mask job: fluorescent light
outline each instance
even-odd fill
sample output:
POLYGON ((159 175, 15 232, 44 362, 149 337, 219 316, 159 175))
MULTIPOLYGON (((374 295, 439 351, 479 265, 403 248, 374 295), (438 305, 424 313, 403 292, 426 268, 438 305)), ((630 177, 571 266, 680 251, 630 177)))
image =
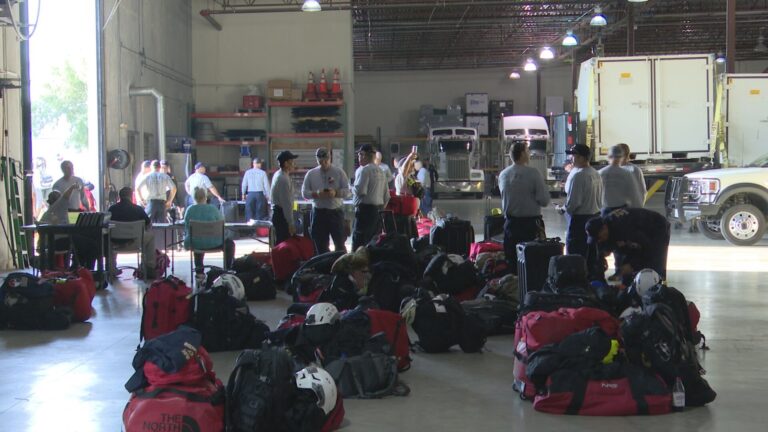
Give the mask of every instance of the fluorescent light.
POLYGON ((509 79, 516 80, 516 79, 520 79, 521 77, 520 73, 516 71, 512 71, 509 75, 509 79))
POLYGON ((304 2, 301 9, 303 12, 314 12, 321 11, 321 6, 318 0, 304 0, 304 2))
POLYGON ((607 25, 607 21, 606 16, 602 14, 602 10, 599 6, 594 9, 595 13, 590 22, 591 27, 592 26, 601 27, 607 25))
POLYGON ((549 60, 554 59, 555 56, 553 51, 550 47, 546 46, 541 49, 541 50, 539 54, 539 58, 545 60, 549 60))
POLYGON ((532 72, 537 70, 538 69, 537 65, 532 58, 528 58, 524 66, 524 70, 528 72, 532 72))
POLYGON ((578 45, 578 41, 575 36, 574 36, 572 31, 569 30, 563 40, 562 43, 563 46, 570 47, 576 46, 578 45))
POLYGON ((643 3, 648 1, 646 0, 628 0, 628 2, 633 3, 643 3))

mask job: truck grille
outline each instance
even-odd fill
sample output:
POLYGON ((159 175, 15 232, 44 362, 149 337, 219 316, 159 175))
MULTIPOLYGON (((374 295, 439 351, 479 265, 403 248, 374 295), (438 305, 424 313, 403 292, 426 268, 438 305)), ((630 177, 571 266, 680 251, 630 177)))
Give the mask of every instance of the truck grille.
POLYGON ((445 180, 469 180, 469 161, 467 155, 463 155, 463 157, 448 157, 447 164, 447 177, 445 180))

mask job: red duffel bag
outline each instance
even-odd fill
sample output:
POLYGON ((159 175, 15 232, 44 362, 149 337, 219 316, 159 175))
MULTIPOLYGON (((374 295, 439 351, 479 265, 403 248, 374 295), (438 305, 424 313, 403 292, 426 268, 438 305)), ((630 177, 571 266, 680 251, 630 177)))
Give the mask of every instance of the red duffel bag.
POLYGON ((73 313, 72 319, 76 322, 84 322, 91 318, 92 312, 92 302, 95 295, 95 285, 93 277, 90 271, 82 267, 72 272, 43 272, 43 278, 51 281, 54 288, 54 305, 69 307, 73 313))
POLYGON ((618 333, 620 322, 605 310, 587 307, 580 308, 561 308, 556 311, 548 312, 536 311, 530 312, 521 318, 521 341, 525 341, 527 353, 531 353, 546 345, 560 342, 567 336, 594 326, 599 326, 609 337, 615 337, 618 333))
POLYGON ((498 252, 503 251, 503 244, 491 241, 487 241, 483 242, 473 243, 470 245, 469 260, 475 261, 477 257, 480 253, 491 252, 498 252))
POLYGON ((302 261, 309 260, 314 254, 314 244, 310 238, 301 236, 293 236, 278 244, 272 248, 271 255, 272 266, 275 280, 282 281, 289 279, 294 272, 298 269, 302 261))
POLYGON ((385 209, 391 211, 395 214, 409 216, 414 216, 418 213, 419 207, 419 201, 416 197, 410 196, 397 195, 390 191, 390 199, 385 209))
POLYGON ((565 369, 556 370, 548 379, 545 391, 535 396, 533 407, 538 411, 554 414, 561 414, 595 416, 657 415, 671 412, 672 396, 664 380, 659 376, 644 368, 626 365, 618 376, 610 377, 585 377, 583 372, 565 369))
POLYGON ((365 311, 369 318, 370 322, 370 334, 374 335, 378 333, 383 332, 388 341, 393 347, 393 355, 398 359, 398 371, 402 372, 410 368, 411 361, 410 354, 410 342, 407 330, 407 326, 403 318, 397 313, 386 310, 373 309, 369 309, 365 311))

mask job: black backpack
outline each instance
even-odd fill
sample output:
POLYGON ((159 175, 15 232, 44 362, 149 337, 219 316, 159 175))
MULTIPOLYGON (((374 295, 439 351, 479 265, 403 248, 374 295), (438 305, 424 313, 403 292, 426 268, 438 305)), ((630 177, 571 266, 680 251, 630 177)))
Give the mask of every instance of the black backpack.
POLYGON ((63 330, 70 326, 72 311, 67 308, 58 308, 53 305, 54 289, 50 282, 44 281, 28 273, 17 272, 8 274, 0 289, 0 329, 5 328, 24 330, 63 330))
POLYGON ((244 287, 247 300, 252 301, 272 300, 276 298, 276 290, 272 271, 266 268, 255 268, 251 270, 237 273, 235 274, 242 282, 244 287))
POLYGON ((334 262, 346 253, 342 251, 334 251, 318 255, 311 258, 300 266, 293 275, 287 288, 287 293, 294 295, 294 301, 297 301, 299 291, 302 295, 306 295, 315 289, 313 286, 313 280, 319 275, 331 275, 331 269, 334 262))
POLYGON ((478 319, 482 326, 484 332, 489 335, 511 334, 514 333, 518 312, 517 302, 495 299, 476 299, 462 302, 461 305, 467 316, 472 316, 478 319))
POLYGON ((231 432, 280 431, 284 414, 289 407, 291 398, 295 390, 294 375, 293 376, 294 365, 288 352, 280 348, 270 348, 257 350, 245 350, 238 357, 226 387, 226 431, 231 432))
MULTIPOLYGON (((364 311, 356 309, 351 309, 342 313, 338 327, 329 341, 320 348, 323 355, 323 363, 326 364, 331 360, 361 355, 366 349, 367 343, 370 337, 370 320, 368 316, 364 311)), ((304 326, 303 331, 313 328, 304 326)))
POLYGON ((466 260, 459 264, 451 260, 447 254, 443 253, 434 256, 426 268, 423 275, 425 281, 431 281, 436 292, 451 294, 457 294, 479 283, 475 267, 471 261, 466 260))
POLYGON ((398 312, 401 303, 404 298, 412 296, 415 290, 416 283, 411 276, 412 271, 395 262, 385 261, 376 263, 371 266, 371 279, 369 282, 367 292, 368 296, 372 297, 381 309, 398 312))
POLYGON ((259 348, 269 331, 269 327, 254 317, 250 312, 246 302, 230 296, 226 287, 215 287, 195 295, 195 310, 191 325, 201 332, 203 344, 209 352, 236 350, 251 348, 259 348))
POLYGON ((432 353, 448 352, 452 346, 459 344, 464 352, 476 352, 482 349, 487 339, 481 322, 475 317, 467 318, 459 302, 451 296, 444 294, 431 298, 428 292, 422 292, 417 295, 417 305, 412 326, 419 339, 418 344, 425 352, 432 353))
POLYGON ((573 290, 574 288, 584 290, 588 286, 587 275, 587 264, 584 256, 572 254, 573 255, 560 255, 551 257, 549 262, 548 273, 546 284, 546 289, 554 293, 563 293, 573 290))
POLYGON ((688 306, 688 302, 684 295, 676 288, 667 286, 662 284, 658 284, 647 291, 641 300, 644 306, 656 304, 664 304, 670 307, 674 313, 678 321, 683 327, 686 338, 695 344, 702 338, 693 328, 690 318, 688 306))

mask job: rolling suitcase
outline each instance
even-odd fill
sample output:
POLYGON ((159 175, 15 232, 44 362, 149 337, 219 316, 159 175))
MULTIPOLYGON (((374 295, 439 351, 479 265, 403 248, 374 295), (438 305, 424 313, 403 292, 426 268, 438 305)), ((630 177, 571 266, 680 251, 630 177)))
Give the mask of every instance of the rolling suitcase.
POLYGON ((467 257, 470 251, 470 246, 474 241, 474 229, 470 221, 462 220, 454 217, 442 220, 432 227, 430 234, 430 243, 441 248, 444 253, 451 254, 455 254, 467 257))
POLYGON ((491 215, 491 197, 486 198, 486 210, 484 218, 484 236, 483 241, 490 241, 495 236, 503 234, 504 230, 504 225, 505 219, 503 214, 495 215, 491 215))
POLYGON ((563 255, 564 245, 559 238, 551 238, 544 240, 540 240, 522 243, 517 244, 516 248, 519 290, 520 295, 519 300, 521 304, 524 302, 525 296, 528 291, 540 291, 543 287, 546 281, 548 274, 550 258, 559 255, 563 255))

